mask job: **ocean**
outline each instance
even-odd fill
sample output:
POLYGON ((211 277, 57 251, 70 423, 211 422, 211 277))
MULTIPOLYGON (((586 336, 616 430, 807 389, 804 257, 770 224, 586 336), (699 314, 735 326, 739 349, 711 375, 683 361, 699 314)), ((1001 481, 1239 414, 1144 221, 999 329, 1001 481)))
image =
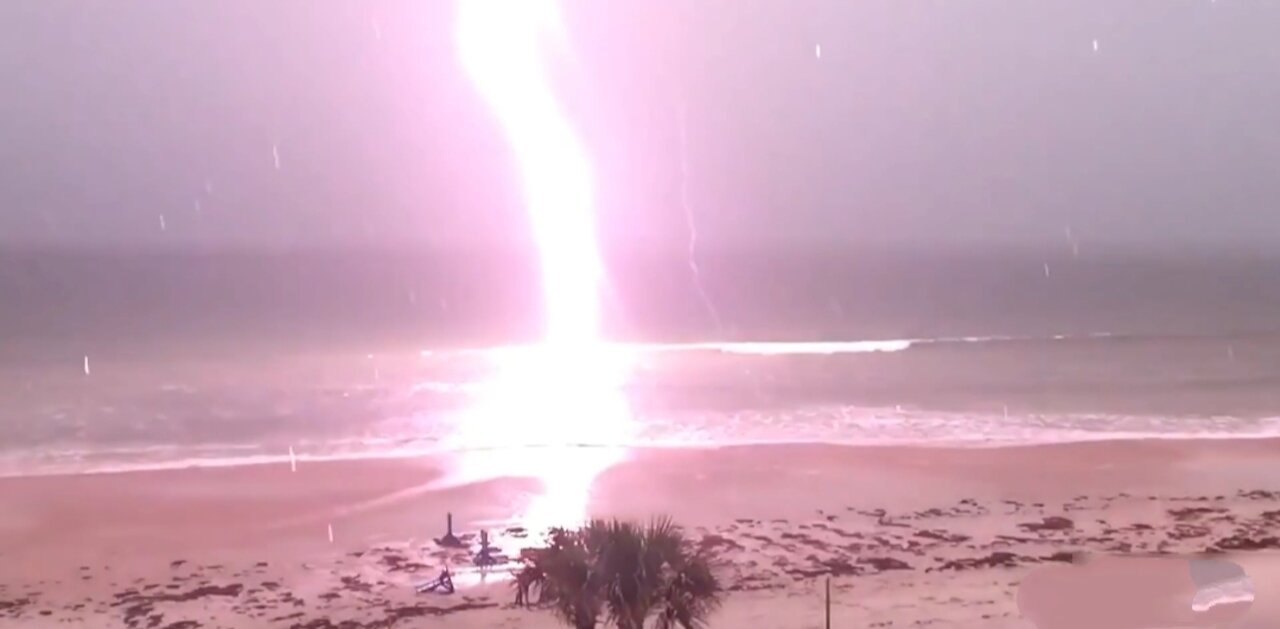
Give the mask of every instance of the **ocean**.
MULTIPOLYGON (((576 434, 540 434, 528 444, 503 442, 501 448, 547 445, 700 447, 742 443, 807 442, 981 447, 1120 438, 1252 438, 1280 435, 1280 258, 1240 254, 1077 254, 1066 251, 939 252, 863 251, 857 254, 811 248, 804 251, 720 251, 698 261, 714 312, 707 310, 683 255, 636 252, 610 260, 611 281, 604 298, 611 348, 627 357, 621 387, 633 427, 622 444, 576 434)), ((203 465, 352 456, 404 456, 487 444, 451 441, 468 409, 492 391, 485 387, 512 347, 537 340, 538 281, 528 254, 481 252, 80 253, 27 251, 0 255, 0 475, 14 475, 203 465)), ((527 408, 506 420, 523 426, 565 425, 551 408, 527 408)))

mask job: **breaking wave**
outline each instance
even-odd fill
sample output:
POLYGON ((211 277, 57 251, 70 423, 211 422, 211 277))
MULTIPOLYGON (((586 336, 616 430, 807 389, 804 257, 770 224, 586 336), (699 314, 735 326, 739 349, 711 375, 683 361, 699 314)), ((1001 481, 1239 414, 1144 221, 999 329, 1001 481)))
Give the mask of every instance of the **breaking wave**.
MULTIPOLYGON (((636 431, 623 443, 571 443, 572 437, 544 443, 468 443, 469 448, 616 447, 715 447, 746 444, 817 443, 863 446, 1003 447, 1068 442, 1139 439, 1248 439, 1280 437, 1280 408, 1270 408, 1280 344, 1263 337, 1165 337, 1098 333, 1036 337, 977 336, 826 342, 737 342, 617 345, 645 357, 628 389, 636 431), (959 347, 962 351, 923 351, 959 347)), ((19 399, 0 410, 0 476, 285 463, 291 447, 299 460, 423 456, 454 452, 459 411, 485 392, 491 359, 527 348, 509 348, 313 358, 258 365, 238 361, 219 366, 155 365, 126 378, 107 362, 96 363, 92 380, 75 370, 29 383, 19 399)))
POLYGON ((780 412, 748 411, 729 413, 678 413, 665 416, 638 417, 640 434, 625 442, 531 441, 517 444, 505 439, 490 445, 480 441, 459 448, 448 440, 452 427, 446 422, 420 425, 407 436, 379 436, 359 439, 299 440, 291 444, 213 444, 197 446, 155 446, 106 449, 53 449, 0 456, 0 476, 114 472, 289 463, 291 446, 299 462, 353 459, 424 457, 473 451, 572 448, 713 448, 750 445, 821 444, 870 447, 877 446, 970 448, 992 448, 1120 440, 1259 439, 1280 437, 1280 417, 1249 419, 1229 417, 1203 418, 1174 418, 1103 415, 1031 415, 1015 416, 948 413, 889 408, 817 407, 780 412))

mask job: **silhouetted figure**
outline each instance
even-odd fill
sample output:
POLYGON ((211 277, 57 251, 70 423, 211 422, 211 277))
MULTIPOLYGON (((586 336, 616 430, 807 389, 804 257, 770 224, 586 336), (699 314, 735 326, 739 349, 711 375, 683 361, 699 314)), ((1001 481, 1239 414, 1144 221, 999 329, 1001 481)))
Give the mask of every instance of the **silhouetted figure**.
POLYGON ((514 604, 518 607, 525 607, 530 603, 529 598, 530 590, 534 583, 532 574, 522 571, 515 574, 515 583, 516 595, 514 604))
POLYGON ((464 546, 463 542, 453 534, 453 528, 452 513, 447 513, 447 530, 444 536, 435 540, 438 545, 449 548, 460 548, 464 546))
MULTIPOLYGON (((520 550, 520 558, 526 568, 515 573, 515 583, 516 593, 515 604, 522 607, 533 604, 530 595, 531 589, 540 582, 544 575, 539 571, 531 569, 541 549, 526 548, 520 550)), ((546 602, 547 597, 546 590, 539 588, 539 604, 546 602)))

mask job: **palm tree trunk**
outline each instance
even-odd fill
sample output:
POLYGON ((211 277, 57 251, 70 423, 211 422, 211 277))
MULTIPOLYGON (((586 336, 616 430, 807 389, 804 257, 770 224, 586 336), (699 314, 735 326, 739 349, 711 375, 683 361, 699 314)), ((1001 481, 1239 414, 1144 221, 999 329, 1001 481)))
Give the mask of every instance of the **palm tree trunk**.
POLYGON ((598 615, 586 613, 579 609, 572 617, 574 629, 595 629, 598 623, 598 615))

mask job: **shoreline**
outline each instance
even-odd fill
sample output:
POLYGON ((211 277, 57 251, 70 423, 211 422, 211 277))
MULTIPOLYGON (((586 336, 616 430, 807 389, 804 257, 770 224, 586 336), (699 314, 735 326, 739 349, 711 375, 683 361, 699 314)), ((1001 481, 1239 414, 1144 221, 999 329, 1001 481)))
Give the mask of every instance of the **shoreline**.
POLYGON ((865 443, 810 440, 787 440, 703 443, 595 444, 532 444, 509 446, 486 446, 413 450, 392 450, 324 455, 294 454, 269 454, 240 457, 216 457, 152 463, 125 464, 78 470, 57 469, 22 471, 0 471, 0 482, 15 479, 159 473, 178 471, 290 465, 292 461, 300 465, 355 463, 367 461, 436 460, 473 454, 565 450, 622 450, 630 452, 669 451, 713 451, 748 448, 800 447, 817 448, 880 449, 904 449, 934 451, 980 451, 1033 449, 1112 444, 1175 443, 1243 443, 1272 442, 1280 444, 1280 434, 1211 434, 1171 433, 1167 435, 1112 435, 1032 442, 954 441, 930 443, 901 442, 865 443))
MULTIPOLYGON (((590 515, 643 519, 660 513, 672 516, 698 544, 718 551, 729 598, 712 626, 807 626, 791 616, 819 611, 816 587, 828 575, 839 597, 837 612, 843 618, 936 620, 946 625, 1019 626, 1012 592, 1026 571, 1071 551, 1196 553, 1211 549, 1256 549, 1268 566, 1280 510, 1280 482, 1273 477, 1280 439, 1117 441, 984 449, 817 445, 732 446, 713 449, 637 449, 595 478, 589 498, 590 515)), ((55 626, 58 621, 145 627, 155 614, 157 626, 331 627, 348 620, 393 627, 405 613, 432 627, 555 626, 547 612, 513 609, 507 583, 466 587, 453 596, 414 595, 411 584, 434 577, 444 562, 465 567, 468 553, 449 555, 430 542, 444 531, 444 513, 454 513, 456 530, 473 542, 480 528, 489 529, 503 549, 537 545, 540 535, 522 526, 519 516, 542 491, 538 479, 510 475, 440 489, 450 462, 438 458, 357 460, 268 465, 0 479, 0 626, 55 626)))

